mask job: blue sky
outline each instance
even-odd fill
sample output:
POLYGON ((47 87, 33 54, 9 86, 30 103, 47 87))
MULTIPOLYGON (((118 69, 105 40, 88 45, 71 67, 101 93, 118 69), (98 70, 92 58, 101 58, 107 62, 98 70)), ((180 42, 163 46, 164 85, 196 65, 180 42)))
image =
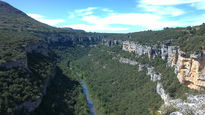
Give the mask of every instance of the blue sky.
POLYGON ((141 31, 146 30, 159 30, 165 27, 179 27, 192 26, 202 24, 205 20, 205 0, 3 0, 6 2, 10 3, 10 4, 26 13, 28 15, 37 20, 52 26, 59 27, 70 27, 76 29, 82 29, 89 32, 93 32, 124 33, 141 31))

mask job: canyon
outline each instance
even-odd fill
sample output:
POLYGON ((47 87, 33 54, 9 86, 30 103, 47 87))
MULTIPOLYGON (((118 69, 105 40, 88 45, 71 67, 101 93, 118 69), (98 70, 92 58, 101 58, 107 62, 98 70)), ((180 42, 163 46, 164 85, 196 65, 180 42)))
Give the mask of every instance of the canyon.
MULTIPOLYGON (((119 42, 108 40, 106 44, 107 46, 111 46, 113 44, 121 44, 122 46, 122 50, 135 53, 135 54, 140 56, 143 55, 148 55, 149 59, 154 59, 156 56, 160 56, 163 60, 167 60, 167 66, 172 67, 175 69, 175 73, 177 77, 181 84, 184 84, 188 86, 189 88, 199 90, 203 90, 203 88, 205 85, 204 76, 205 78, 205 51, 201 51, 200 53, 195 54, 191 54, 189 55, 182 51, 180 49, 178 46, 169 46, 168 44, 152 45, 154 46, 141 45, 135 42, 129 41, 121 41, 119 42)), ((105 44, 104 41, 103 44, 105 44)))

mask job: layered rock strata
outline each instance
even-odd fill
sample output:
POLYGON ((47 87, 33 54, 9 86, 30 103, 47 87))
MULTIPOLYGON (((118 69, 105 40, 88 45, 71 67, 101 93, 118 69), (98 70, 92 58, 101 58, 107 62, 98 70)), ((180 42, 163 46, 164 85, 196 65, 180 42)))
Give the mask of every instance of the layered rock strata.
POLYGON ((163 104, 158 112, 161 115, 167 114, 168 111, 173 108, 172 112, 168 115, 187 115, 191 114, 196 115, 204 115, 205 113, 205 108, 204 110, 205 104, 205 96, 204 94, 198 95, 192 96, 194 95, 189 95, 186 100, 178 99, 173 99, 168 95, 170 94, 166 93, 160 80, 161 80, 161 74, 154 71, 154 67, 150 67, 149 65, 145 64, 140 64, 140 63, 133 60, 131 60, 127 58, 120 58, 119 61, 120 63, 124 63, 128 64, 133 65, 133 64, 129 62, 133 62, 137 63, 139 70, 137 71, 142 71, 142 69, 147 69, 147 75, 150 76, 150 80, 154 82, 157 82, 156 90, 157 94, 159 94, 161 98, 164 102, 164 104, 163 104), (173 111, 174 110, 176 111, 173 111))
POLYGON ((149 58, 152 59, 159 55, 163 60, 167 60, 167 66, 174 67, 175 71, 175 73, 180 83, 183 84, 187 85, 189 88, 193 89, 200 90, 204 89, 205 85, 205 50, 203 53, 203 51, 197 54, 194 54, 188 55, 184 52, 179 49, 179 47, 175 46, 169 46, 165 44, 159 45, 155 45, 151 46, 141 45, 137 43, 128 41, 123 41, 122 44, 122 50, 126 51, 133 52, 140 56, 144 54, 148 55, 149 58))

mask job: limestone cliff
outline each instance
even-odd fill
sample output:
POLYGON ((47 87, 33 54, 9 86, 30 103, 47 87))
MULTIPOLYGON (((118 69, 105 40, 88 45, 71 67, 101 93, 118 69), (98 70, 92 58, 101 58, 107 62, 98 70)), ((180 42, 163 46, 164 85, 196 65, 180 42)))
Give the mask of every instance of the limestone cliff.
POLYGON ((129 62, 135 62, 135 66, 136 65, 138 65, 139 70, 137 71, 141 71, 143 69, 147 69, 147 75, 150 76, 150 80, 154 82, 157 82, 156 91, 156 93, 158 93, 163 101, 164 101, 164 103, 160 108, 158 112, 158 114, 163 115, 167 114, 169 110, 170 111, 172 112, 168 115, 186 115, 190 114, 197 115, 204 115, 205 113, 205 108, 204 110, 205 102, 205 96, 204 94, 198 95, 188 95, 187 99, 184 100, 180 99, 173 99, 168 95, 170 94, 166 93, 161 82, 161 74, 154 71, 154 67, 150 67, 149 65, 145 64, 140 64, 140 63, 133 60, 131 60, 127 58, 120 58, 119 61, 120 63, 124 63, 132 65, 134 65, 134 64, 129 62))
POLYGON ((166 60, 167 58, 167 66, 174 67, 176 76, 180 82, 181 83, 186 85, 190 88, 193 89, 200 90, 204 89, 205 83, 205 52, 203 52, 203 51, 197 54, 194 54, 188 55, 184 52, 180 50, 178 46, 168 46, 167 44, 155 45, 151 46, 141 45, 135 42, 125 41, 123 41, 122 46, 122 50, 132 52, 140 56, 144 54, 147 54, 150 59, 154 58, 158 55, 160 55, 163 60, 166 60))
POLYGON ((203 53, 197 55, 193 55, 189 56, 184 55, 184 53, 180 53, 178 58, 177 65, 177 72, 178 70, 177 78, 179 79, 180 83, 182 83, 188 86, 189 88, 193 89, 202 90, 205 85, 204 76, 205 78, 205 54, 203 53))

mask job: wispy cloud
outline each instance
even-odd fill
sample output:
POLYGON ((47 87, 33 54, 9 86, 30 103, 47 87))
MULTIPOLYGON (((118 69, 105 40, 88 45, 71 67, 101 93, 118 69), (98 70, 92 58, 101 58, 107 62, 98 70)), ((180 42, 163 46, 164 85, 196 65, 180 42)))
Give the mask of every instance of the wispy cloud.
POLYGON ((178 5, 187 4, 197 9, 205 9, 205 1, 203 0, 140 0, 139 4, 145 5, 160 6, 173 6, 178 5))
POLYGON ((88 31, 110 31, 114 32, 119 31, 124 31, 129 30, 129 28, 117 27, 113 27, 109 25, 98 25, 94 24, 96 25, 82 24, 74 24, 70 25, 66 25, 62 27, 70 27, 76 29, 80 29, 88 31))
POLYGON ((130 13, 126 13, 128 14, 123 14, 113 15, 101 18, 96 16, 86 16, 81 19, 91 24, 100 25, 107 25, 118 24, 123 25, 138 26, 142 26, 147 28, 148 29, 157 29, 161 28, 165 26, 176 26, 177 24, 177 22, 171 21, 164 22, 162 18, 162 17, 156 15, 150 14, 131 13, 130 13))
POLYGON ((205 1, 203 0, 138 0, 136 3, 136 9, 139 9, 139 11, 134 11, 126 13, 115 12, 114 10, 108 8, 94 7, 90 7, 83 9, 74 10, 70 17, 73 17, 73 19, 77 19, 80 23, 72 24, 67 24, 66 27, 70 27, 76 29, 82 29, 86 31, 96 31, 100 32, 105 31, 125 32, 134 31, 147 30, 151 29, 152 30, 157 30, 162 29, 165 27, 189 26, 193 26, 194 25, 203 23, 205 19, 205 18, 201 17, 204 13, 203 14, 203 10, 205 10, 205 1))
POLYGON ((35 19, 36 19, 36 20, 49 25, 54 26, 60 23, 64 22, 64 20, 62 19, 48 19, 43 16, 39 14, 35 14, 29 13, 30 14, 26 14, 29 16, 35 19))
POLYGON ((137 6, 140 7, 147 11, 147 12, 154 13, 160 15, 165 15, 178 16, 184 14, 184 11, 180 9, 173 7, 163 6, 159 5, 157 6, 153 5, 141 4, 137 6))
POLYGON ((198 2, 195 2, 191 4, 191 6, 196 8, 197 9, 202 10, 203 9, 204 11, 205 7, 205 1, 203 0, 198 0, 198 2))
POLYGON ((66 25, 66 27, 70 27, 76 29, 82 29, 88 31, 121 31, 128 30, 131 28, 124 27, 121 25, 132 26, 138 26, 143 27, 147 29, 159 29, 164 27, 177 26, 178 24, 177 22, 173 21, 163 21, 162 17, 156 15, 150 14, 129 13, 128 13, 127 14, 109 15, 105 17, 101 17, 93 15, 88 16, 84 16, 83 15, 82 20, 89 24, 66 25), (113 25, 118 25, 118 27, 112 26, 113 25))
POLYGON ((71 18, 73 18, 77 16, 84 16, 93 14, 93 10, 97 9, 97 7, 90 7, 83 9, 79 9, 72 11, 74 12, 69 12, 70 15, 68 16, 71 18))
POLYGON ((182 4, 195 3, 203 1, 201 0, 141 0, 140 3, 141 4, 156 5, 177 5, 182 4))

